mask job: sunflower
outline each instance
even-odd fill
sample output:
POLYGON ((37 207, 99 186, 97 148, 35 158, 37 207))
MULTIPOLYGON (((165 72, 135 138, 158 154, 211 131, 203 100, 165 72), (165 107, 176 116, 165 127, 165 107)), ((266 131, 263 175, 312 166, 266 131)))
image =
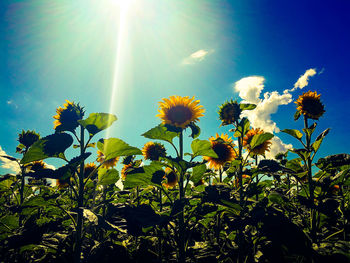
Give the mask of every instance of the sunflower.
POLYGON ((301 94, 295 103, 297 104, 297 111, 298 111, 306 117, 315 120, 317 120, 325 113, 324 106, 321 102, 320 99, 321 94, 318 95, 317 92, 308 91, 308 92, 301 94))
POLYGON ((267 140, 263 143, 257 146, 252 149, 250 144, 254 135, 262 134, 265 132, 259 128, 251 128, 246 134, 243 139, 243 147, 245 147, 251 154, 256 155, 264 155, 266 151, 270 151, 271 140, 267 140))
POLYGON ((222 122, 221 126, 223 126, 231 124, 238 120, 242 111, 240 108, 240 106, 237 102, 237 101, 230 100, 221 105, 219 108, 218 115, 219 113, 219 118, 222 122))
POLYGON ((26 131, 22 130, 22 131, 18 136, 18 141, 27 148, 28 148, 35 142, 40 139, 40 135, 38 134, 34 131, 29 131, 31 130, 26 131))
POLYGON ((133 163, 128 163, 130 164, 125 164, 122 169, 121 172, 121 176, 122 180, 125 180, 129 171, 134 168, 134 167, 133 163))
MULTIPOLYGON (((87 163, 89 164, 85 164, 84 167, 84 177, 87 178, 96 168, 97 167, 95 163, 87 163)), ((91 180, 94 180, 97 176, 95 173, 92 177, 91 175, 91 180)))
POLYGON ((78 120, 82 119, 84 115, 84 111, 82 107, 78 104, 76 104, 67 100, 66 99, 66 103, 63 106, 56 109, 56 113, 57 113, 53 118, 55 119, 54 124, 54 128, 55 130, 59 129, 61 131, 74 131, 77 126, 79 125, 78 120))
POLYGON ((236 157, 236 153, 234 149, 234 144, 232 143, 232 139, 226 134, 221 134, 219 137, 219 134, 216 134, 216 137, 210 137, 209 139, 211 143, 212 148, 218 156, 218 158, 211 157, 205 156, 203 158, 208 161, 209 167, 218 170, 223 167, 225 163, 231 161, 236 157))
POLYGON ((198 105, 200 101, 198 100, 194 100, 194 97, 191 98, 188 96, 183 97, 179 96, 170 96, 169 99, 163 97, 163 101, 159 102, 159 110, 158 108, 159 114, 155 115, 161 119, 163 124, 167 124, 181 128, 186 128, 190 123, 195 122, 199 120, 198 118, 203 116, 204 110, 202 105, 198 105))
POLYGON ((142 150, 142 154, 143 154, 145 160, 157 161, 161 157, 165 157, 166 155, 166 151, 164 146, 160 143, 149 142, 145 144, 142 150))
POLYGON ((102 152, 98 150, 97 153, 98 157, 97 155, 97 162, 101 163, 103 167, 107 169, 109 168, 113 168, 115 166, 119 159, 119 157, 117 157, 110 159, 106 161, 105 160, 105 156, 102 152))
POLYGON ((166 167, 165 169, 165 173, 164 177, 167 181, 168 182, 162 184, 167 188, 172 188, 176 186, 178 181, 178 178, 176 172, 171 169, 172 168, 166 167))
POLYGON ((70 177, 68 178, 63 180, 61 179, 56 179, 56 186, 60 189, 61 189, 65 188, 69 186, 70 177))
POLYGON ((28 167, 29 167, 31 171, 36 172, 38 171, 46 168, 46 164, 41 160, 39 161, 35 161, 28 165, 28 167))

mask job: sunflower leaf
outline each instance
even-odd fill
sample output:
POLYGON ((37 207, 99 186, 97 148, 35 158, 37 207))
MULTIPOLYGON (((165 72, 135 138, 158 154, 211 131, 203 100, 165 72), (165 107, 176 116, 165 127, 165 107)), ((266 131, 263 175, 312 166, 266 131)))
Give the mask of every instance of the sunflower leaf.
POLYGON ((193 154, 193 158, 199 156, 206 156, 214 158, 218 158, 218 156, 213 149, 212 150, 211 144, 209 141, 196 139, 197 140, 192 141, 191 146, 191 147, 193 154))
POLYGON ((119 173, 116 169, 112 169, 100 168, 98 172, 98 184, 101 185, 107 186, 108 185, 115 184, 119 179, 120 178, 119 173))
POLYGON ((190 180, 195 184, 197 183, 203 178, 204 174, 205 173, 207 168, 206 169, 206 164, 203 164, 193 167, 192 177, 191 175, 190 180))
POLYGON ((66 133, 56 133, 51 135, 50 135, 40 139, 31 146, 23 157, 20 163, 22 164, 26 164, 30 162, 41 160, 51 157, 62 158, 64 157, 64 152, 67 148, 71 146, 73 142, 72 136, 66 133))
POLYGON ((274 135, 270 133, 264 133, 262 134, 258 134, 254 135, 251 141, 250 145, 252 150, 264 143, 266 141, 271 139, 274 135))
POLYGON ((297 110, 294 115, 294 120, 296 121, 300 118, 301 114, 301 112, 297 110))
POLYGON ((301 139, 303 135, 299 130, 293 129, 285 129, 280 131, 288 134, 294 137, 299 140, 301 139))
POLYGON ((153 139, 166 141, 172 143, 173 138, 174 138, 179 135, 178 134, 177 132, 169 131, 169 130, 166 126, 162 125, 159 125, 151 129, 143 134, 141 135, 149 139, 153 139))
POLYGON ((240 122, 235 131, 234 136, 234 137, 238 137, 243 136, 246 134, 250 127, 250 123, 248 119, 244 117, 240 122))
POLYGON ((106 113, 91 113, 87 119, 83 120, 78 120, 79 124, 80 124, 85 128, 87 129, 90 134, 92 136, 105 129, 111 126, 113 122, 117 120, 117 118, 115 115, 106 113))
POLYGON ((242 104, 244 103, 240 104, 240 109, 243 110, 252 110, 256 108, 256 105, 254 104, 242 104))
POLYGON ((133 188, 139 186, 143 186, 145 187, 151 185, 160 185, 161 181, 160 179, 159 181, 159 173, 162 169, 162 165, 161 165, 157 163, 151 163, 150 165, 146 165, 142 167, 136 168, 127 173, 126 178, 124 182, 124 188, 126 189, 133 188))
POLYGON ((193 123, 193 122, 191 123, 190 123, 189 127, 190 127, 192 132, 190 136, 191 137, 194 139, 195 139, 200 135, 201 131, 200 127, 193 123))
POLYGON ((111 138, 107 139, 100 139, 97 143, 97 148, 106 156, 105 159, 106 161, 119 156, 142 155, 140 154, 142 154, 141 150, 135 147, 133 147, 126 143, 122 140, 117 138, 111 138))

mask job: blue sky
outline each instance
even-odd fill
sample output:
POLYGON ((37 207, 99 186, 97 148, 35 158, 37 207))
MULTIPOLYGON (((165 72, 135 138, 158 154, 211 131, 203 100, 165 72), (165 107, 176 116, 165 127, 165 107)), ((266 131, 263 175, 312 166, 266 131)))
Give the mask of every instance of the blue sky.
MULTIPOLYGON (((302 121, 294 122, 295 104, 283 96, 283 91, 292 89, 299 78, 309 69, 314 69, 316 73, 309 77, 307 86, 289 93, 293 102, 301 93, 311 90, 322 94, 321 99, 325 105, 326 113, 318 122, 317 134, 331 126, 331 132, 326 138, 318 156, 349 152, 350 142, 345 137, 349 132, 349 116, 347 107, 350 103, 348 75, 350 36, 348 32, 350 5, 348 0, 324 1, 287 1, 249 0, 233 1, 195 0, 191 1, 169 0, 131 0, 129 4, 120 0, 37 0, 17 1, 1 0, 0 5, 0 79, 1 150, 16 157, 17 135, 22 130, 34 130, 45 136, 53 133, 53 116, 57 107, 62 106, 66 99, 77 102, 84 106, 87 114, 94 112, 111 112, 119 118, 108 132, 108 136, 120 138, 134 146, 141 147, 148 141, 140 135, 160 122, 156 116, 159 100, 170 95, 193 96, 200 100, 206 111, 199 124, 202 130, 201 139, 206 139, 217 133, 227 133, 229 128, 219 126, 217 111, 220 104, 231 98, 241 100, 240 94, 234 87, 236 82, 243 78, 252 77, 240 89, 247 92, 257 91, 255 100, 261 103, 269 101, 261 125, 271 128, 271 122, 276 124, 279 129, 292 128, 302 128, 302 121)), ((275 129, 275 134, 287 145, 299 146, 296 142, 275 129)), ((96 139, 107 136, 102 132, 96 139)), ((9 171, 0 167, 1 174, 9 171)), ((61 164, 47 161, 57 166, 61 164)))

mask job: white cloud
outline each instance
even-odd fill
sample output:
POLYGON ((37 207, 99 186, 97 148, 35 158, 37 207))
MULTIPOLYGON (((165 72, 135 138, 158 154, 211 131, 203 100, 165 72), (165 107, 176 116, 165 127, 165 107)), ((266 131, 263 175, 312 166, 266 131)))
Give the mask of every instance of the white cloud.
MULTIPOLYGON (((20 168, 16 161, 12 161, 6 158, 0 157, 1 165, 1 167, 7 169, 11 170, 11 172, 16 174, 20 172, 20 168)), ((9 155, 3 150, 1 146, 0 147, 0 156, 6 155, 7 156, 9 155)))
POLYGON ((17 110, 18 106, 16 103, 15 104, 13 100, 7 100, 6 102, 7 104, 12 106, 16 108, 17 110))
POLYGON ((187 65, 194 64, 203 60, 210 54, 214 52, 214 50, 206 50, 202 49, 193 53, 189 56, 183 59, 182 63, 183 65, 187 65))
POLYGON ((298 89, 302 89, 306 86, 308 85, 309 78, 315 75, 316 74, 316 70, 314 69, 309 69, 305 71, 305 72, 302 76, 301 75, 295 84, 294 83, 294 88, 293 88, 289 90, 284 90, 284 93, 289 93, 294 91, 298 89))
MULTIPOLYGON (((292 102, 292 92, 298 88, 301 89, 308 85, 308 81, 309 77, 315 75, 316 73, 315 69, 308 69, 298 80, 294 85, 294 88, 284 90, 282 94, 281 94, 276 91, 263 93, 263 98, 261 98, 261 93, 264 87, 264 78, 259 76, 252 76, 243 78, 235 83, 234 88, 235 91, 239 92, 239 96, 243 99, 243 102, 252 103, 256 104, 257 106, 254 110, 248 111, 244 111, 241 115, 248 118, 253 128, 259 128, 264 130, 265 132, 276 133, 280 132, 280 130, 276 123, 271 119, 271 115, 277 112, 280 105, 286 105, 292 102)), ((276 154, 287 151, 287 150, 292 148, 292 145, 283 143, 280 138, 275 135, 275 136, 272 140, 270 151, 266 156, 268 158, 274 158, 276 154)))

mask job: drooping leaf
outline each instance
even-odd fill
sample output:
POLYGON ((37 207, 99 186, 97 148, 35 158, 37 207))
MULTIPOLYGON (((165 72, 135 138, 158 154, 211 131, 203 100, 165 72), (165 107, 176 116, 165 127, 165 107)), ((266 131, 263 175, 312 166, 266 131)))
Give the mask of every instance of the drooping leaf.
POLYGON ((288 134, 298 139, 299 140, 301 139, 303 135, 299 130, 293 129, 285 129, 280 131, 288 134))
POLYGON ((103 130, 111 126, 113 122, 117 120, 117 118, 115 115, 106 113, 91 113, 87 119, 83 120, 78 120, 79 123, 85 128, 86 128, 91 135, 94 135, 103 130))
POLYGON ((164 140, 162 141, 172 142, 173 138, 176 138, 174 137, 178 136, 178 132, 170 131, 169 130, 166 126, 162 125, 159 125, 151 129, 143 134, 141 135, 149 139, 164 140))
POLYGON ((67 148, 71 146, 73 142, 72 136, 66 133, 57 133, 50 135, 40 139, 31 146, 23 157, 20 163, 22 164, 26 164, 30 162, 42 160, 50 157, 54 157, 61 158, 64 156, 64 152, 67 148))
POLYGON ((296 121, 300 118, 301 114, 301 112, 297 110, 294 115, 294 120, 296 121))
POLYGON ((101 139, 97 142, 97 146, 100 151, 106 156, 105 159, 106 161, 113 158, 120 156, 141 155, 142 153, 140 149, 131 146, 122 140, 117 138, 111 138, 107 139, 101 139))
POLYGON ((274 135, 270 133, 265 133, 261 134, 258 134, 254 135, 250 143, 251 147, 252 150, 257 147, 264 143, 266 141, 271 139, 274 135))
POLYGON ((304 172, 304 171, 303 167, 301 163, 301 158, 297 158, 287 161, 286 166, 285 164, 286 168, 293 170, 296 173, 304 172))
POLYGON ((157 172, 162 170, 162 166, 158 163, 153 163, 153 161, 150 165, 146 165, 138 168, 136 168, 127 173, 127 174, 126 178, 124 182, 124 188, 128 189, 129 188, 133 188, 139 186, 143 186, 145 187, 151 185, 159 185, 159 174, 161 173, 157 172))
POLYGON ((240 109, 243 110, 252 110, 256 108, 256 105, 255 104, 241 103, 240 105, 240 109))
POLYGON ((191 148, 193 153, 193 158, 197 156, 206 156, 216 158, 218 158, 218 156, 212 148, 210 142, 206 140, 204 140, 194 139, 191 144, 191 148))
POLYGON ((194 184, 196 184, 202 179, 205 172, 207 168, 205 164, 203 164, 193 167, 192 173, 192 177, 191 175, 190 179, 194 184))
POLYGON ((120 178, 119 173, 116 169, 110 169, 100 168, 98 172, 98 184, 106 186, 107 185, 115 184, 119 179, 120 178))
POLYGON ((191 123, 190 123, 189 127, 190 127, 192 132, 190 136, 191 137, 194 139, 195 139, 200 135, 201 131, 200 127, 193 123, 193 122, 191 123))

